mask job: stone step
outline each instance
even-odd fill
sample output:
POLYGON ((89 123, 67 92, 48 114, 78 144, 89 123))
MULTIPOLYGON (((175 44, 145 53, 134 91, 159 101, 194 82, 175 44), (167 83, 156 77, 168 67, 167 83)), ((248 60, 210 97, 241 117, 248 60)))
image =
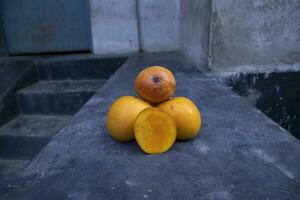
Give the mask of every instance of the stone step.
POLYGON ((62 129, 72 116, 53 116, 31 115, 19 115, 19 116, 5 125, 0 128, 0 159, 32 159, 51 139, 55 135, 62 129))
POLYGON ((11 183, 15 176, 15 174, 27 166, 30 162, 30 160, 16 160, 4 159, 0 159, 0 189, 6 186, 11 183))
POLYGON ((14 174, 20 170, 26 167, 30 162, 30 160, 14 160, 0 159, 0 178, 2 182, 4 178, 5 179, 8 179, 9 177, 10 176, 14 174))
POLYGON ((100 58, 85 56, 86 57, 71 56, 67 57, 63 57, 53 58, 43 58, 35 60, 35 64, 38 70, 39 78, 41 80, 62 80, 73 79, 71 80, 78 79, 107 79, 128 59, 124 57, 106 58, 100 58))
POLYGON ((79 80, 57 81, 41 81, 31 86, 25 88, 17 92, 18 99, 21 113, 28 114, 53 114, 64 115, 66 114, 71 115, 77 112, 94 93, 105 83, 106 79, 102 79, 98 80, 79 80))

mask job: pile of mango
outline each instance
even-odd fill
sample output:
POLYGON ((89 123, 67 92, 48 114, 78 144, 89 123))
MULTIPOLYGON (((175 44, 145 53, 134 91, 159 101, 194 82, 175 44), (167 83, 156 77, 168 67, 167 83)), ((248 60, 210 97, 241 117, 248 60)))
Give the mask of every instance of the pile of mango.
POLYGON ((192 101, 185 97, 173 97, 176 87, 176 81, 172 72, 166 68, 161 66, 153 66, 143 69, 137 76, 135 82, 135 90, 139 97, 129 96, 123 96, 114 101, 109 110, 106 117, 106 125, 108 132, 115 140, 124 142, 133 140, 135 139, 142 150, 147 153, 152 154, 159 154, 167 151, 172 147, 176 140, 184 140, 191 139, 198 135, 201 125, 201 117, 200 112, 192 101))

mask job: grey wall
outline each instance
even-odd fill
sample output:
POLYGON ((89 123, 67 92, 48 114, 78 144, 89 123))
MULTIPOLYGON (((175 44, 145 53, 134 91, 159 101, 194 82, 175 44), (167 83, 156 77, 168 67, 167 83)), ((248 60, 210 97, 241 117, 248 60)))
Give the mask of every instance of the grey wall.
POLYGON ((211 68, 214 70, 233 70, 238 67, 246 71, 246 67, 256 70, 260 67, 269 67, 269 68, 293 64, 300 61, 300 0, 254 0, 250 1, 232 0, 213 0, 212 11, 212 30, 211 47, 212 59, 211 68))
POLYGON ((179 8, 179 0, 96 0, 90 0, 90 6, 92 30, 93 52, 97 54, 122 54, 135 53, 140 51, 149 52, 170 51, 179 50, 179 30, 178 26, 179 8))
POLYGON ((91 46, 89 8, 88 3, 86 0, 34 0, 0 0, 0 15, 2 20, 6 38, 8 50, 10 54, 37 53, 59 52, 72 51, 89 51, 91 46))
POLYGON ((141 50, 147 52, 169 51, 178 50, 179 48, 179 29, 178 25, 179 13, 179 4, 180 0, 137 0, 138 6, 139 28, 140 34, 141 50))
POLYGON ((207 63, 208 65, 209 43, 210 17, 211 13, 211 0, 181 0, 180 5, 181 9, 180 14, 180 45, 182 52, 187 58, 190 62, 199 67, 203 68, 208 68, 207 63))
POLYGON ((250 1, 232 0, 88 0, 59 0, 55 1, 49 0, 44 1, 34 0, 1 0, 0 5, 3 29, 0 23, 0 55, 5 55, 8 51, 12 53, 29 53, 88 50, 92 48, 94 53, 103 55, 112 54, 123 54, 136 53, 140 51, 149 52, 154 52, 180 50, 189 61, 200 68, 209 68, 215 71, 236 71, 255 70, 266 68, 270 70, 290 66, 300 66, 300 0, 254 0, 250 1), (90 27, 92 34, 91 38, 90 27))
POLYGON ((124 54, 129 53, 138 52, 139 46, 138 40, 137 21, 136 15, 137 13, 135 0, 89 0, 90 4, 92 34, 93 48, 93 52, 97 54, 124 54))

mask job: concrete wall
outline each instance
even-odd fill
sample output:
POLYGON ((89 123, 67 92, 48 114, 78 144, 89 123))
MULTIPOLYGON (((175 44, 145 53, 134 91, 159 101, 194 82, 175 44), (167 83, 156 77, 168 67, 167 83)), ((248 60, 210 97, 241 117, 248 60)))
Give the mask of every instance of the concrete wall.
POLYGON ((62 52, 75 51, 86 51, 90 50, 91 45, 90 26, 88 1, 84 0, 32 0, 0 0, 0 15, 2 19, 4 29, 9 53, 13 54, 34 53, 62 52))
POLYGON ((190 62, 199 67, 203 68, 208 68, 207 63, 208 65, 209 43, 210 16, 211 14, 211 0, 182 0, 180 5, 181 9, 180 16, 180 45, 182 52, 187 58, 190 62))
POLYGON ((90 0, 90 6, 92 30, 93 52, 97 54, 122 54, 135 53, 140 51, 149 52, 170 51, 179 50, 179 30, 178 26, 179 16, 179 0, 96 0, 90 0))
POLYGON ((172 51, 179 49, 179 29, 178 25, 179 15, 179 4, 180 0, 137 0, 138 8, 138 14, 140 37, 140 46, 142 51, 147 52, 172 51))
POLYGON ((139 48, 138 35, 137 21, 136 14, 137 16, 136 1, 134 0, 90 0, 91 25, 92 33, 93 48, 93 52, 97 54, 124 54, 129 53, 138 52, 139 48))
POLYGON ((270 69, 279 68, 300 66, 300 0, 254 0, 250 1, 232 0, 89 0, 89 6, 86 0, 59 0, 55 1, 49 0, 42 1, 36 0, 0 0, 0 13, 3 23, 3 31, 0 23, 0 55, 8 53, 32 53, 66 51, 78 51, 92 49, 94 53, 103 55, 136 53, 140 51, 153 52, 181 50, 189 61, 200 68, 207 68, 208 64, 213 71, 235 71, 256 70, 264 68, 270 69), (92 40, 91 38, 90 27, 92 31, 92 40))
POLYGON ((211 68, 214 70, 237 70, 238 68, 242 71, 249 69, 256 70, 260 68, 271 68, 292 65, 300 61, 300 0, 254 0, 250 1, 232 0, 213 0, 212 11, 212 30, 211 47, 212 59, 211 68))

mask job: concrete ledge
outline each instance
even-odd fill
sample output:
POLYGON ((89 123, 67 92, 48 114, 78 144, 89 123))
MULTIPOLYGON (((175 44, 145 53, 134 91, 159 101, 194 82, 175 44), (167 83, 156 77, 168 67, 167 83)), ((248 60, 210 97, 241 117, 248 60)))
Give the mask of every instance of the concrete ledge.
POLYGON ((68 199, 139 199, 143 198, 160 199, 296 199, 300 194, 300 170, 299 166, 300 152, 300 142, 281 128, 245 100, 234 93, 228 88, 218 83, 201 72, 193 70, 180 55, 176 54, 153 54, 130 58, 112 77, 88 102, 74 117, 69 124, 53 139, 33 161, 14 181, 0 191, 0 199, 68 199), (135 143, 120 143, 111 139, 105 129, 105 115, 110 104, 118 97, 124 95, 134 95, 133 84, 134 78, 143 67, 153 64, 167 65, 176 75, 178 87, 175 95, 183 95, 192 99, 200 109, 203 117, 203 125, 200 135, 194 140, 183 142, 177 142, 171 150, 161 155, 147 155, 142 152, 135 143))

